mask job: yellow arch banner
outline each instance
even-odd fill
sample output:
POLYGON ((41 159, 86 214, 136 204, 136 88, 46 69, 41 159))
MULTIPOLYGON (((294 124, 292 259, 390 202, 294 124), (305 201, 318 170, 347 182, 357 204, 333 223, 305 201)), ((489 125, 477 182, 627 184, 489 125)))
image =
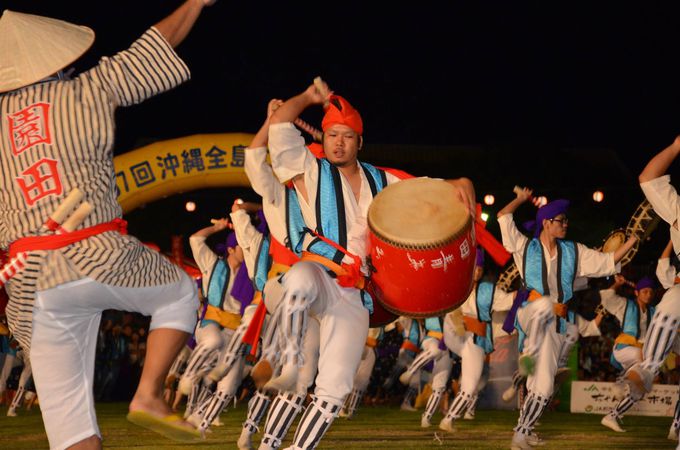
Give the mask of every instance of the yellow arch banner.
POLYGON ((118 200, 125 214, 142 205, 164 197, 197 189, 213 187, 244 187, 251 186, 244 170, 245 150, 255 135, 243 133, 226 133, 224 134, 202 134, 158 142, 114 157, 114 167, 117 187, 119 192, 118 200))

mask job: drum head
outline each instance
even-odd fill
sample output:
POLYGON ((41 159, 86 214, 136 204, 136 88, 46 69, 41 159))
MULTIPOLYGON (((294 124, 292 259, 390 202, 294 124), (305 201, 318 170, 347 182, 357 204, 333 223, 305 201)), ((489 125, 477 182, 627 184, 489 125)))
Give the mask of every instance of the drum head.
POLYGON ((427 178, 415 178, 401 181, 385 188, 375 197, 368 211, 368 224, 372 232, 385 241, 398 247, 409 248, 431 248, 456 238, 471 222, 471 216, 457 196, 457 190, 446 181, 427 178))
POLYGON ((623 230, 619 229, 611 232, 605 239, 602 248, 602 252, 608 253, 616 251, 626 240, 626 236, 623 230))

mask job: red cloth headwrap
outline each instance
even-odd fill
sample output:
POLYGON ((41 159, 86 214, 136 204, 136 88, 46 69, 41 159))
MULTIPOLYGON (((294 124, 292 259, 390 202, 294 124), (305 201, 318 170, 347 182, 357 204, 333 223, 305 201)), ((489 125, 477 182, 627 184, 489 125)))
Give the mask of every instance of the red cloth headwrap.
POLYGON ((330 126, 337 124, 346 125, 360 135, 363 135, 363 122, 359 113, 347 100, 340 96, 331 95, 329 104, 322 122, 322 129, 325 133, 330 126))

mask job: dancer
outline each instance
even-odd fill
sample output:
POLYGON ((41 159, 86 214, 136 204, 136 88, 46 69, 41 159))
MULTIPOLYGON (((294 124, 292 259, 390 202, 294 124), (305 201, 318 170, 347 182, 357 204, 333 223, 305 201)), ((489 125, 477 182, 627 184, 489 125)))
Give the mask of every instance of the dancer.
MULTIPOLYGON (((323 231, 318 236, 305 234, 303 260, 292 267, 280 280, 284 292, 286 348, 283 353, 281 374, 268 382, 267 388, 280 391, 291 391, 297 383, 303 333, 310 316, 320 320, 320 353, 314 400, 307 408, 297 429, 292 448, 314 449, 338 414, 346 395, 351 391, 354 375, 359 364, 368 330, 369 300, 362 290, 366 235, 366 215, 373 196, 388 184, 399 181, 397 177, 357 160, 357 154, 363 142, 363 124, 359 114, 343 97, 326 95, 327 86, 317 87, 313 85, 302 93, 284 103, 272 116, 269 137, 269 145, 274 172, 282 182, 294 181, 307 229, 323 231), (322 122, 325 158, 317 160, 304 146, 304 141, 292 123, 307 107, 328 101, 329 105, 322 122)), ((455 180, 451 182, 458 189, 470 211, 474 202, 474 191, 469 180, 455 180)))
POLYGON ((511 253, 528 290, 526 302, 520 297, 515 323, 520 335, 520 353, 519 364, 520 374, 527 376, 528 395, 523 405, 511 444, 512 449, 531 449, 528 441, 536 422, 541 416, 553 394, 553 385, 560 350, 563 344, 568 322, 574 322, 573 312, 568 311, 567 302, 572 298, 574 278, 584 276, 596 277, 614 274, 616 270, 615 265, 634 244, 636 239, 632 237, 613 253, 603 253, 592 250, 581 244, 565 240, 568 226, 567 212, 568 200, 555 200, 538 209, 535 221, 531 224, 534 232, 533 238, 529 239, 518 230, 514 223, 512 213, 522 204, 531 198, 532 190, 524 188, 516 191, 517 197, 498 212, 498 221, 501 229, 503 245, 511 253))
MULTIPOLYGON (((95 344, 101 311, 112 308, 133 311, 152 316, 147 357, 138 388, 130 404, 129 420, 177 439, 193 439, 199 435, 193 427, 174 416, 162 397, 162 384, 171 363, 193 329, 197 298, 193 281, 158 253, 143 246, 138 240, 125 235, 114 179, 112 151, 116 107, 132 105, 172 88, 189 78, 189 71, 172 49, 185 38, 204 7, 215 0, 189 0, 145 33, 127 49, 110 58, 103 58, 95 67, 68 81, 60 71, 84 53, 92 43, 95 35, 90 29, 52 19, 5 10, 0 21, 0 34, 7 45, 0 46, 0 57, 4 67, 0 74, 0 115, 5 118, 0 153, 3 176, 0 180, 0 242, 18 262, 25 256, 25 269, 14 276, 7 285, 11 300, 7 312, 12 331, 30 356, 43 418, 51 448, 100 447, 102 438, 96 422, 92 386, 95 344), (76 232, 52 233, 48 230, 57 228, 48 219, 67 196, 78 188, 82 189, 92 210, 76 232)), ((74 225, 82 218, 72 216, 74 225)))

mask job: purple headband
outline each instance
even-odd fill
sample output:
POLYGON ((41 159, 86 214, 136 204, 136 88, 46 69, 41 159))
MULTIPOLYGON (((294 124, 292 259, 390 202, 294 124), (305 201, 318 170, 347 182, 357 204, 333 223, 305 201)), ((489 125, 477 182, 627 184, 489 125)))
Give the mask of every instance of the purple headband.
POLYGON ((645 276, 638 281, 635 288, 638 292, 639 291, 645 288, 650 288, 654 289, 655 287, 655 283, 653 279, 647 276, 645 276))
POLYGON ((235 232, 231 232, 227 237, 224 243, 219 243, 215 245, 215 252, 219 255, 227 255, 229 248, 233 248, 238 244, 235 232))
POLYGON ((265 215, 262 209, 261 209, 257 211, 257 215, 259 219, 259 223, 256 228, 260 233, 265 234, 268 228, 268 226, 265 215))
POLYGON ((534 232, 534 237, 538 237, 542 230, 542 221, 552 219, 561 214, 566 214, 569 206, 569 201, 565 199, 558 199, 546 204, 538 209, 535 221, 529 221, 523 224, 526 230, 534 232))
POLYGON ((483 267, 484 263, 484 258, 485 254, 483 249, 481 247, 477 247, 476 260, 475 265, 479 267, 483 267))

